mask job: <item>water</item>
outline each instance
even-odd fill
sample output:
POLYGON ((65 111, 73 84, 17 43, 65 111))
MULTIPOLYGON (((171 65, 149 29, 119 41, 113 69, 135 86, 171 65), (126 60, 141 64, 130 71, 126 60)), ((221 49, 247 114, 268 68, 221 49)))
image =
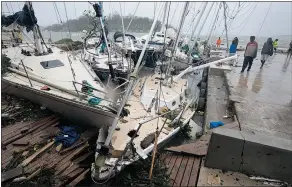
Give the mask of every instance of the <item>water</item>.
MULTIPOLYGON (((46 31, 42 31, 43 36, 45 40, 48 40, 50 37, 51 36, 52 41, 57 41, 62 39, 63 38, 70 38, 69 33, 67 32, 58 32, 46 31)), ((290 41, 291 43, 292 37, 290 36, 280 36, 278 37, 273 37, 273 39, 274 39, 278 38, 279 40, 278 45, 279 43, 279 48, 289 49, 288 48, 290 41)), ((249 36, 240 36, 238 37, 239 41, 239 45, 238 43, 239 48, 245 48, 246 44, 249 42, 249 36)), ((81 41, 83 40, 81 38, 82 34, 80 31, 79 33, 75 32, 71 32, 71 36, 72 40, 76 40, 81 41)), ((258 42, 259 46, 260 50, 265 42, 266 42, 267 38, 268 37, 259 37, 255 39, 258 42)), ((136 33, 132 32, 134 33, 128 33, 133 35, 136 37, 140 37, 149 33, 136 33)), ((109 38, 112 39, 113 39, 114 32, 109 32, 109 38)), ((229 45, 230 45, 234 37, 235 36, 230 36, 229 39, 229 45)), ((206 36, 202 36, 200 37, 201 41, 206 39, 206 36)), ((221 38, 223 39, 222 44, 223 42, 224 46, 226 45, 226 41, 225 38, 221 38)), ((213 44, 215 44, 217 37, 215 38, 214 36, 213 41, 214 39, 213 44)), ((32 37, 31 33, 30 34, 32 37)))

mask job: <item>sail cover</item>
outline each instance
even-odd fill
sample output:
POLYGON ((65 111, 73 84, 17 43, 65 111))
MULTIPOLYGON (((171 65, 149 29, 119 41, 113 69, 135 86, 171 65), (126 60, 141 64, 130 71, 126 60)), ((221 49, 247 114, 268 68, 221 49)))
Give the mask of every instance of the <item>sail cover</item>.
POLYGON ((12 24, 15 23, 19 24, 18 25, 26 27, 26 31, 29 32, 32 30, 34 25, 37 24, 37 18, 36 18, 33 10, 29 8, 27 4, 25 4, 22 10, 23 11, 16 12, 15 14, 7 16, 3 15, 2 14, 1 19, 2 24, 1 26, 7 27, 12 24))

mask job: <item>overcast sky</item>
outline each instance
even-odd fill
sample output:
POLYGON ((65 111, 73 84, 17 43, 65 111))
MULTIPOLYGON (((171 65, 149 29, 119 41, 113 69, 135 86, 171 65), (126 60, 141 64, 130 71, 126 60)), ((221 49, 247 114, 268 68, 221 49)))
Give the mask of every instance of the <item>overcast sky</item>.
MULTIPOLYGON (((231 17, 238 13, 233 21, 228 24, 228 32, 230 35, 243 36, 255 35, 264 36, 269 36, 292 35, 292 2, 265 2, 227 2, 228 8, 228 16, 231 17), (262 24, 265 18, 265 20, 263 27, 262 24)), ((32 2, 39 25, 46 26, 56 23, 58 23, 53 2, 32 2)), ((139 2, 104 2, 104 11, 105 15, 113 14, 115 12, 121 14, 120 5, 122 8, 122 14, 125 15, 133 14, 139 2)), ((65 2, 69 20, 81 16, 85 10, 93 10, 91 6, 88 2, 65 2)), ((163 2, 140 2, 137 11, 136 16, 139 16, 153 18, 156 6, 156 13, 157 15, 159 5, 163 2)), ((202 35, 208 35, 209 32, 220 2, 215 3, 209 14, 208 13, 213 2, 209 2, 202 18, 203 21, 207 15, 207 21, 206 21, 202 31, 202 35)), ((171 8, 169 20, 173 26, 178 26, 179 22, 185 2, 171 2, 171 8)), ((191 29, 190 28, 193 18, 197 11, 202 9, 202 2, 190 2, 189 7, 190 11, 186 18, 186 21, 183 28, 183 33, 190 33, 191 29)), ((20 10, 23 6, 23 2, 2 2, 2 12, 15 12, 20 10)), ((221 8, 219 15, 219 19, 217 23, 216 35, 220 35, 223 33, 224 23, 222 18, 223 14, 223 8, 221 8)), ((67 19, 63 2, 55 2, 63 22, 67 19)), ((159 19, 162 20, 162 12, 159 19)))

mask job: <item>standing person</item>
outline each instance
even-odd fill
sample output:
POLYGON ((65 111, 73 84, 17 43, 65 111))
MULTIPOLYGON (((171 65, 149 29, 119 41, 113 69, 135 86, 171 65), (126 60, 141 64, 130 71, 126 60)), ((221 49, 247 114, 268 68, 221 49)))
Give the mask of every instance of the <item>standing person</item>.
POLYGON ((274 50, 276 53, 278 46, 278 39, 276 39, 273 43, 274 50))
POLYGON ((248 68, 247 71, 250 71, 253 61, 256 57, 257 56, 258 44, 255 40, 255 36, 250 36, 250 42, 247 44, 246 49, 244 55, 244 60, 242 68, 241 73, 243 73, 247 66, 248 64, 248 68))
POLYGON ((236 48, 236 50, 239 42, 239 41, 237 37, 235 37, 233 41, 235 42, 236 48))
POLYGON ((273 43, 272 38, 268 38, 267 41, 268 42, 265 42, 263 47, 261 51, 261 62, 262 64, 260 68, 262 69, 262 68, 264 64, 268 58, 268 57, 273 55, 273 43))
POLYGON ((218 48, 220 48, 221 42, 221 38, 219 36, 219 38, 216 42, 217 49, 218 48))
POLYGON ((292 56, 292 40, 289 45, 289 48, 287 52, 287 59, 290 53, 290 59, 292 56))
POLYGON ((236 54, 237 47, 236 42, 237 41, 233 40, 231 45, 229 49, 229 56, 232 56, 236 54))

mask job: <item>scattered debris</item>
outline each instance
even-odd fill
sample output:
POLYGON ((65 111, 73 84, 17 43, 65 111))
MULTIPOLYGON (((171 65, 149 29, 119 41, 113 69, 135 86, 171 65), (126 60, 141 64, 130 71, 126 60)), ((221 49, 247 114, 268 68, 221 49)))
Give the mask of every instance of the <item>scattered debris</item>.
POLYGON ((15 168, 5 172, 2 172, 1 177, 1 182, 4 182, 8 180, 16 177, 23 174, 23 169, 20 165, 20 167, 15 168))
POLYGON ((48 116, 52 114, 52 112, 48 110, 40 110, 40 106, 32 103, 26 100, 18 98, 14 96, 9 95, 2 92, 1 99, 2 103, 1 104, 2 119, 1 117, 2 125, 3 128, 3 122, 7 124, 12 124, 16 122, 23 122, 35 120, 44 117, 48 116), (5 114, 5 116, 2 115, 5 114))
POLYGON ((221 181, 219 176, 218 175, 214 176, 215 175, 209 175, 208 178, 208 182, 206 182, 210 185, 219 185, 221 181))
POLYGON ((157 153, 157 158, 154 165, 153 171, 152 180, 149 180, 149 172, 151 165, 151 157, 149 157, 145 160, 141 159, 128 166, 114 178, 102 186, 126 186, 130 187, 143 186, 169 186, 169 183, 171 183, 170 175, 162 157, 161 154, 157 153))
POLYGON ((59 147, 56 143, 55 138, 62 134, 66 138, 72 138, 72 130, 75 126, 67 126, 65 133, 64 128, 59 129, 57 125, 62 127, 63 121, 61 121, 57 115, 53 115, 48 109, 41 110, 39 105, 35 105, 22 99, 7 95, 2 95, 2 104, 1 109, 11 116, 14 113, 21 112, 21 114, 12 120, 8 120, 8 123, 1 128, 2 132, 1 135, 2 139, 1 146, 2 151, 1 154, 2 186, 8 187, 29 186, 27 187, 48 186, 55 186, 58 184, 65 186, 69 184, 76 185, 87 176, 89 170, 84 167, 90 168, 90 164, 93 162, 94 156, 93 151, 95 147, 95 142, 98 135, 98 128, 86 128, 84 126, 74 133, 79 134, 74 139, 67 142, 65 148, 63 141, 59 147), (61 150, 63 146, 65 149, 61 150))
POLYGON ((204 156, 207 154, 208 145, 210 140, 210 134, 206 134, 206 135, 201 136, 196 142, 187 144, 179 145, 181 146, 170 147, 164 150, 168 151, 173 152, 174 152, 186 155, 204 156))

